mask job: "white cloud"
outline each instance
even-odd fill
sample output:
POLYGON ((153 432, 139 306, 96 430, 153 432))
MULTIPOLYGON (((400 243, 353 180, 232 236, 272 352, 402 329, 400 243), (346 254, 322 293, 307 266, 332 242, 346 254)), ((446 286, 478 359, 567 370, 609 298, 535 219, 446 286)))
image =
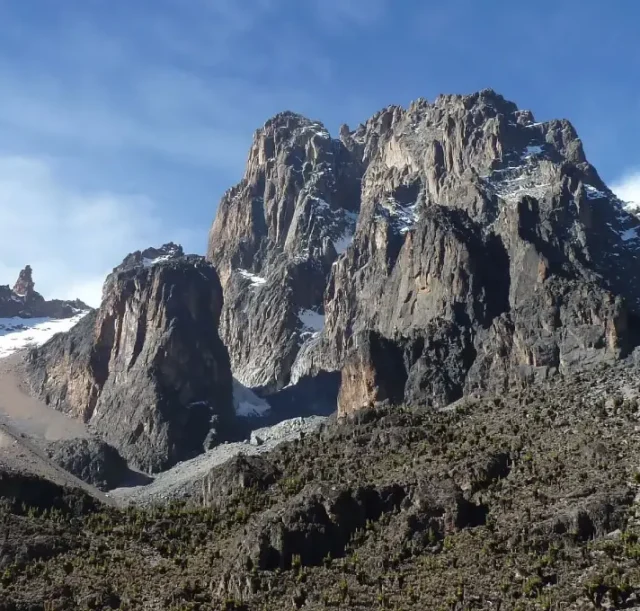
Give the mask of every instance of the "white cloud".
POLYGON ((619 180, 614 183, 612 187, 613 192, 623 201, 633 203, 640 207, 640 170, 634 172, 630 172, 625 175, 619 180))
POLYGON ((129 252, 171 239, 170 233, 159 218, 154 202, 143 196, 102 192, 82 192, 61 182, 46 161, 33 158, 4 156, 0 159, 0 283, 12 284, 20 269, 29 264, 33 267, 36 289, 48 298, 81 298, 91 305, 99 305, 102 283, 105 276, 129 252))
MULTIPOLYGON (((193 0, 159 0, 153 13, 133 3, 124 20, 102 3, 82 3, 73 9, 61 6, 61 19, 46 25, 22 19, 20 12, 0 1, 0 12, 9 40, 24 51, 0 59, 0 284, 13 283, 21 267, 32 265, 36 287, 45 297, 79 298, 97 306, 104 277, 128 252, 170 240, 204 247, 217 196, 241 176, 253 130, 274 113, 287 108, 305 112, 322 98, 335 99, 325 84, 331 81, 333 63, 326 57, 325 44, 278 11, 287 7, 281 0, 193 0)), ((358 0, 330 1, 341 27, 359 20, 358 0)), ((376 16, 386 0, 373 0, 364 21, 376 16)))

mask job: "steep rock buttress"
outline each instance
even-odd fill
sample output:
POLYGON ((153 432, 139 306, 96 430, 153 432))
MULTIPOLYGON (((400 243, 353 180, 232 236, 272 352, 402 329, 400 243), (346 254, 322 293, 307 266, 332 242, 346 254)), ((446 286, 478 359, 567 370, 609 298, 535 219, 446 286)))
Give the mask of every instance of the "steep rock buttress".
POLYGON ((636 318, 640 308, 639 223, 605 185, 584 155, 581 141, 569 121, 536 122, 533 116, 489 89, 475 94, 440 96, 432 103, 420 99, 408 108, 388 107, 351 132, 345 125, 333 140, 323 126, 287 112, 277 116, 256 133, 244 179, 224 196, 210 234, 208 257, 220 269, 226 297, 221 333, 230 350, 235 375, 246 384, 270 392, 321 372, 339 371, 349 362, 341 393, 355 410, 357 393, 348 387, 360 365, 366 378, 381 380, 371 368, 388 361, 378 351, 390 341, 407 377, 399 400, 423 399, 442 405, 476 388, 501 388, 623 356, 636 344, 636 318), (358 341, 373 332, 381 341, 358 341))

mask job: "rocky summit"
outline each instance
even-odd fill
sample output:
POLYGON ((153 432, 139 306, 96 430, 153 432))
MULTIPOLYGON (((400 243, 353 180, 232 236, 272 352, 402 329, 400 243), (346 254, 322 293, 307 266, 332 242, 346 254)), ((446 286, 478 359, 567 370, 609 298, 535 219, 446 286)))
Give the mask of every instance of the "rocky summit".
MULTIPOLYGON (((381 111, 353 130, 344 124, 335 138, 320 123, 291 112, 277 114, 255 133, 243 179, 224 194, 209 234, 206 257, 188 255, 174 243, 131 253, 105 280, 101 307, 85 315, 72 329, 30 349, 0 369, 0 380, 30 416, 0 399, 0 539, 0 611, 90 609, 248 610, 281 609, 595 610, 640 608, 640 220, 607 186, 587 160, 575 128, 566 120, 541 121, 490 89, 470 95, 447 95, 381 111)), ((38 301, 28 266, 13 288, 0 289, 0 306, 35 317, 38 301)))
MULTIPOLYGON (((503 389, 624 356, 636 345, 640 290, 638 274, 639 222, 605 185, 585 157, 581 141, 568 120, 537 122, 532 115, 489 89, 472 95, 442 95, 432 103, 420 99, 408 108, 388 107, 352 131, 345 125, 334 139, 321 124, 291 113, 278 114, 256 133, 243 180, 224 195, 209 237, 208 258, 220 272, 225 294, 220 333, 229 350, 234 374, 243 383, 270 393, 322 372, 339 371, 351 361, 343 386, 368 375, 364 368, 355 376, 353 360, 370 363, 378 357, 363 353, 377 344, 359 337, 374 332, 391 347, 383 362, 396 359, 389 371, 403 370, 404 387, 393 393, 396 401, 420 399, 441 406, 475 389, 503 389)), ((372 403, 363 385, 341 391, 345 411, 372 403)))

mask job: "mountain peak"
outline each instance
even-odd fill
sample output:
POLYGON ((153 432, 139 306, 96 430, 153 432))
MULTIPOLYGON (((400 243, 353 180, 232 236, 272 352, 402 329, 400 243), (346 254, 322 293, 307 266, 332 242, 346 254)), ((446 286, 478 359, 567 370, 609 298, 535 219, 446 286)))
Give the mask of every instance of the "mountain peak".
POLYGON ((102 292, 102 299, 104 300, 115 283, 117 276, 123 272, 153 267, 177 260, 185 256, 182 246, 173 242, 169 242, 159 247, 149 247, 143 250, 137 250, 127 255, 119 265, 115 267, 105 280, 102 292))
POLYGON ((26 265, 25 268, 20 271, 19 276, 13 288, 13 292, 20 297, 26 297, 32 294, 34 291, 35 284, 33 280, 31 265, 26 265))
POLYGON ((121 264, 114 269, 114 271, 120 271, 131 268, 140 266, 147 267, 185 256, 184 251, 181 245, 170 242, 158 247, 149 247, 143 250, 139 250, 129 254, 123 260, 121 264))
MULTIPOLYGON (((466 354, 473 341, 479 349, 481 339, 475 328, 488 326, 495 315, 531 305, 537 290, 536 284, 556 275, 573 278, 608 278, 600 287, 626 296, 627 301, 640 304, 640 291, 618 279, 637 275, 634 257, 637 221, 625 214, 586 158, 576 131, 568 120, 535 121, 534 115, 490 88, 473 93, 440 95, 432 103, 420 98, 405 108, 391 104, 351 131, 343 124, 338 139, 332 139, 322 124, 290 112, 278 113, 256 133, 243 181, 224 195, 211 231, 207 256, 218 270, 226 290, 222 334, 229 348, 235 375, 246 385, 276 390, 313 372, 339 370, 354 347, 357 332, 372 329, 388 340, 432 325, 440 334, 457 338, 463 366, 454 386, 460 388, 470 366, 466 354), (475 269, 483 259, 503 265, 496 284, 475 269), (448 326, 466 308, 464 332, 448 326), (458 284, 435 279, 450 262, 447 272, 458 284), (443 261, 434 259, 433 243, 441 244, 443 261), (306 323, 312 315, 317 322, 311 329, 306 323), (253 338, 250 346, 243 343, 244 336, 253 338)), ((592 302, 603 308, 607 298, 600 296, 592 302)))
POLYGON ((323 125, 319 122, 311 119, 299 113, 292 111, 282 111, 267 120, 264 125, 263 129, 265 130, 283 128, 295 129, 296 128, 303 128, 315 125, 323 125))

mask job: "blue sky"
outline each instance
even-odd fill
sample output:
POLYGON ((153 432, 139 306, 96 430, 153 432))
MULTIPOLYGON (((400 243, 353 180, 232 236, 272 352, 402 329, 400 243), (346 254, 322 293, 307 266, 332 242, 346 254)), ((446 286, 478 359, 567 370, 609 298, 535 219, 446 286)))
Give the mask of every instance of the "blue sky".
POLYGON ((46 296, 82 297, 96 304, 103 276, 130 251, 172 239, 194 252, 204 252, 207 233, 221 194, 241 177, 254 130, 278 110, 292 109, 324 122, 334 134, 343 121, 353 127, 387 104, 407 104, 418 96, 433 99, 439 93, 466 93, 490 86, 534 113, 538 120, 567 117, 576 125, 589 157, 605 179, 629 200, 640 193, 640 43, 637 35, 640 7, 634 0, 477 1, 375 0, 0 0, 0 223, 4 226, 0 243, 0 283, 9 283, 26 262, 34 267, 37 286, 46 296))

